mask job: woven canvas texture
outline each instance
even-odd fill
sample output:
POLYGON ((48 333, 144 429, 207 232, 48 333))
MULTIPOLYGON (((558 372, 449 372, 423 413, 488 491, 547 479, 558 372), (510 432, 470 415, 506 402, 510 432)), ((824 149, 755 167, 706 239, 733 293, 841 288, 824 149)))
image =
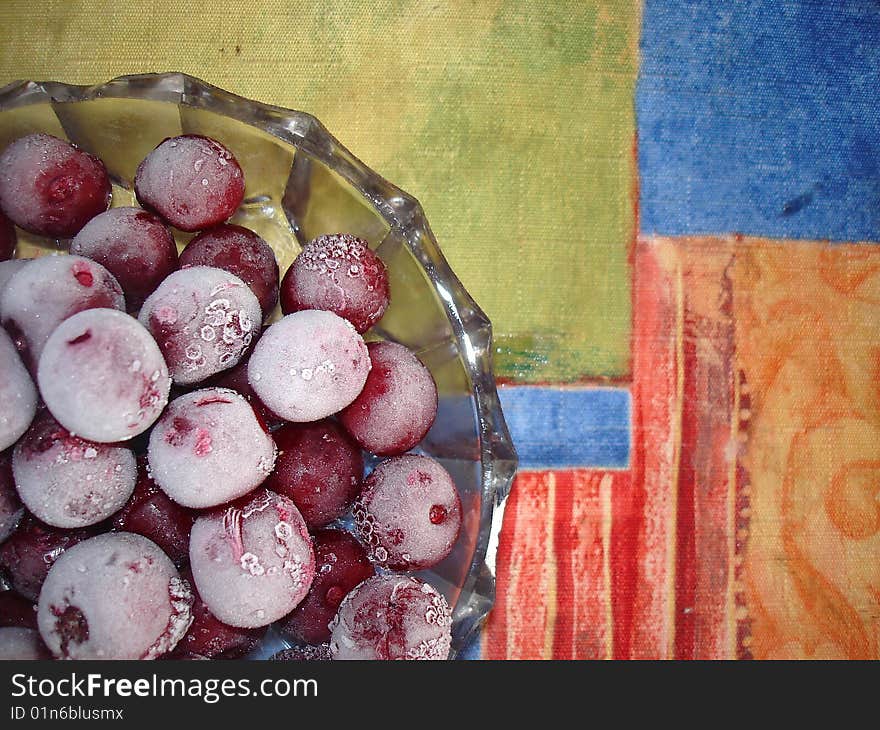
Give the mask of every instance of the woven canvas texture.
POLYGON ((352 151, 380 174, 419 198, 453 268, 496 325, 499 376, 531 381, 568 381, 590 376, 619 377, 628 371, 630 298, 627 250, 633 234, 634 128, 633 92, 637 69, 639 6, 633 2, 441 2, 187 2, 172 0, 127 3, 6 0, 0 4, 0 77, 50 79, 92 84, 127 72, 182 71, 244 96, 313 113, 352 151))
POLYGON ((316 3, 158 0, 136 3, 6 0, 0 4, 0 83, 27 77, 93 84, 126 73, 180 70, 244 96, 313 113, 363 161, 419 199, 452 267, 493 322, 501 397, 523 465, 508 505, 497 554, 498 604, 471 656, 489 658, 878 658, 880 637, 880 396, 880 232, 880 49, 880 8, 874 1, 750 0, 720 3, 665 0, 316 3))

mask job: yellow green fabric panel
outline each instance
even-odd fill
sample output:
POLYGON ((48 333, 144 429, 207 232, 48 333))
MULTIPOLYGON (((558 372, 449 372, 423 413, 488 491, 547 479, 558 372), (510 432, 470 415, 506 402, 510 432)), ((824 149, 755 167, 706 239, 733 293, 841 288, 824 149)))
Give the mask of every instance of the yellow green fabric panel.
POLYGON ((420 199, 443 250, 459 277, 493 321, 498 346, 497 375, 521 381, 561 381, 629 375, 630 275, 628 253, 635 226, 634 90, 638 61, 640 2, 619 0, 508 2, 347 2, 325 3, 216 1, 201 7, 187 0, 117 3, 94 0, 4 0, 0 5, 0 84, 19 78, 53 79, 92 84, 125 73, 180 70, 245 96, 314 113, 363 161, 420 199))

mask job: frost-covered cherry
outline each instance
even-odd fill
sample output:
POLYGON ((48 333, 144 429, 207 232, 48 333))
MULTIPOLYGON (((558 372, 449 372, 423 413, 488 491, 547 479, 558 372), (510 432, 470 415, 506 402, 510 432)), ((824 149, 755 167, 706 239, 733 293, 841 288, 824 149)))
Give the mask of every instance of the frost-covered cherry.
POLYGON ((329 624, 334 617, 343 599, 353 588, 374 575, 375 571, 362 545, 350 534, 341 530, 328 529, 316 531, 313 536, 316 563, 315 576, 308 594, 281 626, 281 632, 298 642, 313 645, 328 641, 330 637, 329 624))
POLYGON ((14 449, 12 461, 15 484, 22 502, 38 519, 53 527, 74 528, 95 524, 107 518, 121 508, 132 494, 136 480, 136 465, 134 453, 126 447, 87 441, 73 435, 53 418, 49 412, 45 411, 38 415, 30 428, 14 449))
POLYGON ((331 660, 329 644, 322 644, 318 646, 304 646, 287 648, 276 653, 270 657, 270 661, 326 661, 331 660))
POLYGON ((330 651, 333 660, 443 660, 448 658, 451 642, 451 611, 444 597, 430 585, 411 577, 391 574, 376 576, 365 581, 348 594, 342 603, 331 627, 330 651))
POLYGON ((237 276, 249 286, 259 301, 264 317, 271 313, 277 303, 279 286, 279 270, 275 255, 271 247, 253 231, 238 225, 222 224, 200 233, 189 242, 180 257, 180 267, 207 266, 223 269, 237 276))
POLYGON ((173 649, 186 632, 191 622, 192 591, 171 561, 154 543, 142 536, 129 533, 107 533, 90 539, 68 549, 52 566, 41 591, 38 606, 38 627, 43 640, 56 658, 73 659, 155 659, 173 649))
POLYGON ((400 570, 421 570, 437 564, 450 553, 458 537, 461 524, 461 504, 459 494, 451 477, 439 463, 428 457, 416 455, 405 455, 392 458, 378 465, 365 481, 360 495, 355 502, 353 513, 358 533, 367 545, 372 558, 382 566, 400 570))
POLYGON ((362 390, 370 368, 370 361, 365 343, 349 322, 330 312, 307 310, 288 315, 268 328, 263 335, 250 358, 248 370, 249 381, 255 393, 266 406, 285 420, 296 422, 316 421, 336 413, 353 401, 362 390))
POLYGON ((11 221, 0 211, 0 261, 10 260, 14 253, 17 241, 15 229, 11 221))
POLYGON ((437 411, 437 388, 431 373, 407 347, 389 342, 375 342, 368 345, 372 368, 361 393, 339 416, 340 422, 363 448, 377 455, 394 455, 403 453, 414 447, 423 439, 435 420, 437 411))
POLYGON ((0 543, 4 542, 18 525, 24 514, 24 509, 16 491, 12 471, 11 460, 8 454, 0 453, 0 543))
POLYGON ((149 468, 156 484, 178 504, 192 508, 213 507, 243 496, 264 482, 273 469, 276 454, 273 440, 260 423, 251 405, 235 391, 218 388, 205 388, 186 394, 172 401, 151 433, 148 449, 149 468))
MULTIPOLYGON (((33 381, 21 360, 13 342, 4 330, 0 327, 0 452, 14 444, 28 428, 35 415, 38 397, 33 381)), ((0 526, 0 540, 2 540, 2 526, 0 526)))
POLYGON ((290 613, 306 595, 314 577, 315 559, 311 541, 304 522, 293 501, 262 488, 245 499, 197 519, 193 527, 190 544, 190 564, 200 596, 213 615, 223 622, 237 627, 254 628, 267 625, 290 613))
POLYGON ((16 627, 37 629, 36 614, 36 607, 33 601, 29 600, 10 590, 0 591, 0 627, 16 627))
POLYGON ((111 209, 95 217, 84 226, 71 242, 70 253, 88 258, 101 264, 115 276, 123 290, 129 312, 137 312, 145 300, 169 274, 178 268, 178 255, 174 238, 161 219, 152 213, 133 207, 120 207, 111 209))
POLYGON ((91 219, 108 208, 111 197, 111 185, 106 168, 100 160, 65 141, 47 134, 32 134, 16 139, 0 155, 0 208, 16 225, 35 234, 60 238, 68 238, 74 235, 91 219))
POLYGON ((120 285, 103 266, 86 258, 72 256, 45 256, 29 262, 10 278, 0 296, 0 318, 3 326, 13 339, 27 366, 34 372, 46 341, 57 326, 67 318, 79 312, 93 308, 125 309, 125 302, 120 285))
POLYGON ((60 324, 47 340, 39 361, 37 379, 44 402, 55 418, 70 431, 83 438, 102 443, 125 441, 147 430, 159 417, 168 401, 171 381, 163 356, 151 334, 133 317, 114 309, 90 309, 74 315, 60 324))
POLYGON ((135 176, 135 191, 141 204, 157 213, 172 225, 183 231, 197 231, 216 225, 228 219, 242 202, 245 186, 243 173, 233 154, 220 143, 207 137, 196 135, 184 135, 164 140, 140 163, 135 176))
POLYGON ((0 660, 42 660, 52 658, 37 631, 31 628, 11 627, 0 628, 0 660))
POLYGON ((196 656, 207 659, 233 659, 240 658, 254 649, 266 633, 266 627, 252 628, 244 628, 231 626, 220 621, 212 614, 198 593, 191 570, 186 570, 183 575, 193 587, 194 601, 192 610, 193 623, 176 648, 173 657, 184 658, 188 656, 196 656))
POLYGON ((191 528, 196 516, 194 512, 173 502, 155 483, 147 467, 146 457, 140 456, 138 460, 138 479, 133 493, 128 501, 112 519, 112 525, 115 529, 142 535, 152 540, 179 566, 185 564, 188 559, 189 537, 191 528))
POLYGON ((42 523, 30 516, 26 516, 18 527, 0 547, 0 569, 9 580, 14 590, 31 601, 36 601, 48 571, 60 555, 69 548, 78 543, 95 536, 95 529, 60 529, 51 527, 42 523))
POLYGON ((279 451, 275 469, 266 484, 267 488, 289 497, 297 506, 310 529, 323 526, 345 513, 360 490, 364 464, 361 450, 345 432, 332 420, 324 420, 302 424, 286 424, 272 434, 279 451))
POLYGON ((359 333, 363 333, 381 319, 389 303, 389 288, 387 271, 383 262, 369 247, 367 241, 348 234, 321 235, 306 244, 285 275, 281 287, 281 306, 284 314, 311 309, 331 311, 351 322, 359 333))
POLYGON ((242 359, 254 338, 258 336, 262 315, 258 301, 248 286, 237 277, 218 268, 197 266, 174 272, 168 276, 143 305, 139 318, 156 340, 165 358, 175 384, 192 385, 233 366, 242 359))

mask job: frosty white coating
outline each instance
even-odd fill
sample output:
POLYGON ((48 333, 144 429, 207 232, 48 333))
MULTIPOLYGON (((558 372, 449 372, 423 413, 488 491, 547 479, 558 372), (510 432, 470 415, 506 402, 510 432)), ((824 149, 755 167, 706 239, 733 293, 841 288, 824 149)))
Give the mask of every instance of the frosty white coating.
POLYGON ((108 443, 127 440, 147 430, 159 417, 168 401, 171 381, 165 361, 153 337, 137 320, 122 312, 110 309, 90 309, 74 315, 60 324, 48 339, 39 361, 37 377, 41 395, 54 417, 69 430, 84 438, 101 443, 108 443))
POLYGON ((170 273, 177 268, 178 256, 175 242, 170 232, 159 217, 140 208, 130 207, 115 207, 94 217, 79 231, 70 244, 70 253, 83 256, 102 264, 116 277, 123 289, 129 311, 134 312, 140 309, 143 302, 170 273))
POLYGON ((262 313, 258 300, 251 290, 242 280, 226 271, 214 267, 196 266, 171 273, 145 301, 138 318, 155 338, 165 358, 174 382, 183 385, 196 383, 237 364, 242 358, 254 338, 258 336, 262 313))
POLYGON ((111 200, 111 186, 106 169, 101 161, 62 139, 45 133, 35 133, 19 137, 6 145, 0 154, 0 208, 13 223, 38 235, 60 238, 70 238, 91 218, 108 208, 111 200))
POLYGON ((345 597, 331 626, 330 653, 333 660, 447 660, 451 644, 451 611, 444 597, 430 585, 409 576, 388 574, 375 576, 363 582, 345 597))
POLYGON ((30 425, 35 415, 37 402, 37 391, 31 378, 23 364, 11 339, 1 327, 0 329, 0 451, 7 449, 17 441, 30 425))
POLYGON ((285 312, 313 309, 331 311, 351 321, 359 333, 364 333, 381 319, 389 303, 389 289, 387 271, 383 261, 370 249, 367 241, 348 234, 321 235, 306 244, 287 272, 284 283, 285 295, 281 305, 285 312))
POLYGON ((374 342, 367 345, 372 368, 362 392, 340 415, 340 421, 352 437, 365 449, 379 455, 401 454, 412 448, 422 440, 434 422, 437 413, 438 399, 436 384, 430 372, 406 346, 392 342, 374 342))
POLYGON ((154 659, 171 650, 186 632, 192 621, 191 609, 193 598, 189 585, 181 578, 171 560, 149 539, 132 533, 121 532, 103 534, 80 543, 66 550, 52 566, 43 585, 38 604, 37 616, 39 632, 52 654, 58 658, 83 659, 154 659))
POLYGON ((155 482, 172 500, 186 507, 203 508, 215 506, 243 496, 266 480, 274 467, 276 452, 274 441, 261 425, 251 405, 238 392, 223 388, 204 388, 182 396, 172 401, 150 435, 148 453, 150 472, 155 482))
POLYGON ((0 297, 10 278, 29 263, 30 259, 12 259, 4 261, 0 261, 0 297))
POLYGON ((37 518, 51 526, 65 528, 76 528, 95 524, 108 517, 121 508, 132 494, 136 481, 136 461, 133 452, 125 447, 87 441, 72 435, 44 411, 37 418, 13 451, 12 464, 16 488, 22 501, 37 518))
POLYGON ((294 422, 315 421, 338 412, 353 401, 362 390, 370 369, 370 360, 365 343, 350 322, 330 312, 314 310, 304 310, 286 316, 267 329, 255 348, 248 365, 248 381, 260 400, 273 412, 284 419, 294 422))
POLYGON ((197 519, 192 529, 190 545, 190 562, 199 595, 212 613, 222 622, 238 627, 253 628, 268 625, 292 611, 304 598, 313 580, 315 568, 315 556, 305 523, 293 502, 275 493, 261 488, 244 504, 232 505, 197 519))
POLYGON ((91 308, 111 308, 124 311, 125 301, 120 285, 108 270, 94 261, 74 255, 61 256, 45 256, 29 262, 12 276, 0 294, 0 318, 4 327, 16 338, 19 331, 28 355, 26 364, 36 366, 45 344, 53 330, 64 320, 76 313, 91 308))
POLYGON ((399 570, 420 570, 434 566, 449 555, 458 537, 461 523, 461 502, 455 485, 449 473, 435 460, 425 456, 408 454, 389 459, 379 464, 365 481, 364 486, 353 507, 354 520, 360 536, 367 547, 373 560, 381 565, 399 570))
POLYGON ((152 208, 167 221, 181 230, 190 231, 202 230, 225 220, 231 216, 241 201, 244 193, 244 179, 241 169, 232 153, 218 141, 199 135, 182 135, 162 141, 138 166, 135 178, 135 187, 138 199, 148 207, 152 208))

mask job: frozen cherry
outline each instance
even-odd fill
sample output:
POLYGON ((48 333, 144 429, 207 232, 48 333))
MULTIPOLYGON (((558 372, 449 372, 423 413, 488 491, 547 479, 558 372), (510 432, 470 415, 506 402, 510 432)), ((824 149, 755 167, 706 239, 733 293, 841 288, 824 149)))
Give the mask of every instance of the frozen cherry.
POLYGON ((293 647, 282 650, 276 653, 270 657, 270 661, 326 661, 331 659, 330 653, 329 644, 322 644, 318 646, 309 646, 293 647))
POLYGON ((94 537, 68 549, 52 566, 41 591, 38 606, 39 633, 55 657, 68 659, 154 659, 172 650, 190 627, 193 597, 188 583, 180 577, 172 562, 153 542, 142 536, 129 533, 110 533, 94 537))
POLYGON ((329 623, 334 617, 343 599, 353 588, 374 575, 375 571, 362 545, 349 533, 339 530, 328 529, 315 532, 313 537, 316 565, 315 576, 308 594, 281 626, 282 632, 296 641, 308 644, 319 644, 330 639, 329 623))
MULTIPOLYGON (((13 445, 29 427, 36 412, 37 400, 37 392, 32 379, 23 364, 13 342, 4 330, 0 327, 0 452, 13 445)), ((2 540, 2 527, 0 527, 0 540, 2 540)))
POLYGON ((65 141, 47 134, 31 134, 13 141, 0 155, 0 208, 16 225, 35 234, 60 238, 68 238, 74 235, 91 219, 108 208, 111 197, 111 186, 107 170, 100 160, 65 141))
POLYGON ((245 188, 243 173, 233 154, 220 143, 207 137, 196 135, 184 135, 164 140, 140 163, 135 176, 135 188, 138 200, 146 207, 154 210, 169 223, 183 231, 198 231, 223 222, 233 214, 242 201, 245 188))
POLYGON ((173 400, 151 433, 148 449, 149 466, 155 483, 178 504, 193 508, 213 507, 243 496, 264 482, 273 469, 276 454, 273 440, 261 425, 251 405, 235 391, 218 388, 204 388, 173 400))
POLYGON ((0 627, 17 627, 33 629, 37 629, 36 608, 33 601, 27 599, 10 590, 0 591, 0 627))
POLYGON ((306 245, 286 273, 281 286, 281 306, 284 314, 311 309, 331 311, 351 322, 359 333, 363 333, 381 319, 389 303, 389 288, 387 270, 381 259, 370 248, 365 240, 347 234, 320 235, 306 245))
POLYGON ((368 345, 372 368, 361 393, 338 417, 346 429, 363 448, 378 455, 394 455, 404 453, 419 443, 433 424, 437 411, 437 388, 430 372, 404 345, 388 342, 375 342, 368 345))
POLYGON ((374 560, 383 566, 399 570, 418 570, 431 567, 447 557, 457 540, 461 524, 461 506, 459 494, 451 477, 439 463, 429 457, 414 455, 405 455, 392 458, 378 465, 365 481, 361 494, 355 502, 353 512, 358 532, 367 545, 374 560))
POLYGON ((0 453, 0 543, 4 542, 18 525, 24 513, 24 509, 16 491, 12 472, 11 461, 8 454, 0 453))
POLYGON ((11 259, 14 253, 17 241, 15 229, 11 221, 0 210, 0 261, 11 259))
POLYGON ((50 659, 51 655, 45 646, 38 632, 32 628, 12 627, 2 627, 0 631, 0 660, 37 660, 50 659))
POLYGON ((178 645, 174 653, 175 658, 192 655, 210 659, 233 659, 240 658, 254 649, 266 633, 265 627, 253 628, 244 628, 231 626, 220 621, 212 614, 198 593, 191 571, 185 571, 184 576, 193 586, 194 602, 192 610, 193 622, 189 629, 178 645))
POLYGON ((360 490, 364 464, 361 450, 335 422, 327 420, 304 424, 287 424, 272 434, 279 451, 275 470, 266 483, 267 487, 292 499, 297 506, 310 529, 323 526, 345 513, 360 490))
POLYGON ((238 225, 222 224, 199 234, 191 240, 180 256, 180 267, 203 265, 223 269, 237 276, 249 286, 259 301, 264 317, 271 313, 278 301, 279 275, 277 260, 271 247, 253 231, 238 225))
POLYGON ((187 563, 190 531, 196 515, 190 510, 175 503, 157 486, 148 470, 145 457, 138 457, 138 479, 133 493, 130 499, 112 519, 112 524, 115 529, 142 535, 152 540, 179 566, 187 563))
POLYGON ((56 421, 47 411, 37 415, 32 426, 14 449, 12 462, 15 481, 20 498, 31 513, 48 525, 65 528, 82 527, 100 522, 121 508, 132 494, 136 480, 136 461, 131 450, 122 446, 90 442, 73 435, 56 421))
POLYGON ((95 535, 94 530, 88 529, 71 530, 54 528, 41 523, 29 515, 0 547, 0 568, 10 581, 14 590, 24 597, 32 601, 37 601, 43 582, 50 568, 61 554, 70 547, 95 535))
POLYGON ((29 262, 10 278, 0 296, 0 316, 3 325, 12 337, 27 366, 34 372, 46 341, 57 326, 73 314, 92 308, 125 309, 125 300, 118 282, 103 266, 86 258, 72 256, 45 256, 29 262))
POLYGON ((364 341, 349 322, 330 312, 310 310, 289 314, 266 330, 250 358, 248 371, 249 381, 255 393, 268 408, 288 421, 303 422, 319 420, 337 412, 353 401, 362 390, 370 368, 370 361, 364 341))
POLYGON ((149 332, 133 317, 113 309, 90 309, 74 315, 59 325, 46 342, 39 362, 37 379, 43 400, 55 418, 69 430, 84 438, 103 443, 124 441, 146 431, 159 417, 168 401, 171 381, 163 356, 149 332))
POLYGON ((176 245, 173 237, 160 218, 150 212, 131 207, 120 207, 111 209, 95 217, 82 228, 70 244, 70 253, 82 256, 100 263, 115 276, 123 290, 129 311, 137 312, 145 300, 169 274, 178 268, 178 255, 176 245))
POLYGON ((447 660, 451 644, 451 611, 444 597, 431 586, 414 578, 400 575, 377 575, 361 584, 348 594, 342 603, 331 627, 330 652, 334 660, 379 660, 422 659, 447 660))
POLYGON ((248 359, 228 370, 223 371, 206 383, 206 386, 232 389, 240 394, 249 402, 268 428, 275 428, 283 424, 283 420, 273 413, 256 395, 248 380, 248 359))
POLYGON ((221 621, 233 626, 252 628, 268 625, 291 612, 306 595, 314 577, 315 559, 311 542, 304 522, 294 503, 286 497, 262 489, 245 499, 197 519, 192 529, 190 547, 190 564, 199 593, 211 613, 221 621))
POLYGON ((175 384, 192 385, 237 364, 244 356, 253 339, 258 336, 262 315, 258 301, 247 285, 234 275, 217 268, 196 266, 172 273, 144 303, 138 318, 156 340, 165 358, 175 384))

